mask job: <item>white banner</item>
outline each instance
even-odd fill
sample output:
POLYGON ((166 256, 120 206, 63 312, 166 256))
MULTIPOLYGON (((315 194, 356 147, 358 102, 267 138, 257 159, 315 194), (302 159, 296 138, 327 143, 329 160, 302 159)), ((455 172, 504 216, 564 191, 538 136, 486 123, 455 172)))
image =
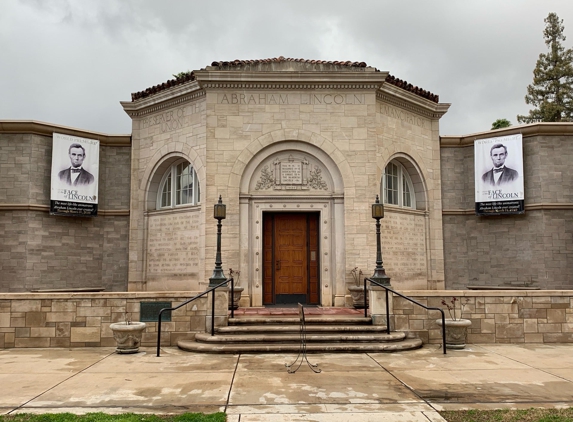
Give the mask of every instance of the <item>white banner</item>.
POLYGON ((51 213, 61 215, 71 215, 92 216, 97 215, 99 166, 99 140, 95 140, 68 135, 53 133, 53 142, 51 182, 51 213))
POLYGON ((476 140, 474 144, 475 184, 475 193, 476 213, 480 215, 493 214, 511 214, 523 212, 524 190, 524 178, 523 155, 522 134, 476 140))

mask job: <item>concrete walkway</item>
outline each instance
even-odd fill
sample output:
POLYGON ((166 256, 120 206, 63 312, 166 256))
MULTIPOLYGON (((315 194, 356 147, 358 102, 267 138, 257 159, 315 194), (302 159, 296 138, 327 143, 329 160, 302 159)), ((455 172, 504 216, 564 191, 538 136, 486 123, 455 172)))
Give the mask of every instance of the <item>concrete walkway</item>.
POLYGON ((54 349, 9 349, 0 351, 0 413, 74 412, 82 413, 102 411, 112 413, 135 412, 142 413, 227 412, 229 422, 296 421, 442 421, 438 410, 573 406, 573 344, 562 345, 471 345, 463 351, 449 351, 446 356, 434 345, 427 345, 420 350, 387 354, 310 354, 308 360, 319 365, 323 372, 315 374, 304 364, 296 374, 288 374, 285 367, 296 356, 273 354, 210 355, 182 352, 175 348, 163 348, 161 357, 157 358, 152 348, 133 355, 118 355, 110 348, 54 349))

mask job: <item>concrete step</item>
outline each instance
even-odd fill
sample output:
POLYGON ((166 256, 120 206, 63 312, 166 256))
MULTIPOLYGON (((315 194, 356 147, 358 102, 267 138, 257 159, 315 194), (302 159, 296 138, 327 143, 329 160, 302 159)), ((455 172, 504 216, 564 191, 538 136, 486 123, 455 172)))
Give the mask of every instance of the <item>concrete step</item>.
MULTIPOLYGON (((300 334, 249 334, 235 335, 229 334, 213 336, 207 333, 198 333, 195 337, 195 342, 210 343, 264 343, 268 342, 279 343, 277 342, 300 344, 301 339, 300 334)), ((389 334, 384 333, 374 334, 370 334, 358 333, 353 335, 333 334, 306 334, 305 338, 307 343, 316 343, 321 342, 326 343, 349 342, 361 343, 366 342, 392 342, 404 340, 407 334, 401 332, 392 332, 389 334)))
MULTIPOLYGON (((370 325, 372 322, 370 317, 364 318, 365 317, 342 316, 322 316, 316 317, 306 317, 305 320, 307 326, 316 324, 337 325, 370 325)), ((265 317, 243 317, 229 318, 228 323, 230 325, 243 325, 262 324, 277 325, 294 324, 298 326, 301 320, 297 317, 278 317, 267 316, 265 317)))
MULTIPOLYGON (((189 351, 219 353, 260 353, 299 352, 301 345, 301 325, 298 316, 270 315, 259 316, 243 315, 236 318, 230 318, 228 326, 216 327, 214 336, 207 333, 197 333, 193 341, 183 340, 178 342, 179 348, 189 351)), ((358 315, 314 315, 306 318, 305 335, 308 352, 387 352, 414 349, 422 346, 421 339, 408 339, 405 332, 386 332, 386 327, 373 325, 371 319, 358 315)))
MULTIPOLYGON (((180 349, 192 352, 215 353, 298 353, 300 350, 300 344, 269 343, 255 344, 222 344, 200 343, 193 341, 182 341, 177 342, 180 349)), ((418 337, 397 342, 379 343, 356 343, 352 342, 344 343, 326 343, 308 344, 306 350, 310 353, 321 353, 344 352, 348 353, 357 352, 393 352, 416 349, 422 347, 422 342, 418 337)))
MULTIPOLYGON (((279 334, 300 333, 300 324, 279 325, 270 324, 264 325, 253 325, 233 326, 215 327, 215 334, 265 333, 272 334, 279 334)), ((382 333, 387 331, 386 326, 362 325, 316 325, 306 325, 306 333, 338 333, 342 334, 351 333, 382 333)))

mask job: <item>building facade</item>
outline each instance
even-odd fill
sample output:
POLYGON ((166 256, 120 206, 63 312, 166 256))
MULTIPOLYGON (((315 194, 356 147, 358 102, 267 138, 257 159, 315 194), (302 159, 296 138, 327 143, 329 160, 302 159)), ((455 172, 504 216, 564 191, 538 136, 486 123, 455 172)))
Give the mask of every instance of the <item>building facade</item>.
POLYGON ((439 137, 439 121, 449 108, 433 94, 362 63, 280 59, 220 62, 132 95, 132 100, 120 103, 133 122, 131 135, 112 136, 36 122, 0 121, 0 291, 5 292, 93 289, 135 292, 203 291, 207 288, 214 264, 217 238, 213 207, 220 196, 227 207, 227 218, 223 221, 222 252, 224 273, 239 272, 243 307, 298 302, 328 306, 349 306, 349 286, 354 283, 351 271, 357 267, 368 277, 374 270, 376 255, 375 227, 370 208, 378 194, 386 205, 382 228, 383 261, 393 287, 399 290, 437 290, 469 286, 568 289, 572 288, 573 249, 571 223, 573 179, 569 170, 573 124, 538 124, 461 137, 439 137), (476 139, 521 132, 524 138, 526 213, 520 216, 476 217, 473 208, 473 143, 476 139), (51 153, 53 132, 100 140, 99 215, 93 218, 53 216, 49 214, 51 153))

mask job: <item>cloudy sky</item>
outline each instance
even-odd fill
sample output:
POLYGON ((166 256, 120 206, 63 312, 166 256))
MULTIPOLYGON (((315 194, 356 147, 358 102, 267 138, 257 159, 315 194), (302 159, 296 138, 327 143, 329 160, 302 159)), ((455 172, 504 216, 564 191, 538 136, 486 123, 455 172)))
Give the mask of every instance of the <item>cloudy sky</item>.
POLYGON ((448 1, 424 0, 346 0, 240 0, 194 1, 166 0, 0 0, 0 119, 36 120, 112 134, 131 133, 131 123, 118 102, 131 100, 130 94, 170 79, 174 73, 203 68, 215 60, 256 59, 282 56, 309 59, 362 61, 439 95, 441 102, 453 104, 441 121, 441 135, 469 134, 489 129, 496 118, 506 118, 516 125, 516 115, 528 113, 524 98, 539 53, 547 51, 543 40, 544 18, 554 11, 564 20, 567 47, 573 47, 573 0, 452 0, 448 1))

